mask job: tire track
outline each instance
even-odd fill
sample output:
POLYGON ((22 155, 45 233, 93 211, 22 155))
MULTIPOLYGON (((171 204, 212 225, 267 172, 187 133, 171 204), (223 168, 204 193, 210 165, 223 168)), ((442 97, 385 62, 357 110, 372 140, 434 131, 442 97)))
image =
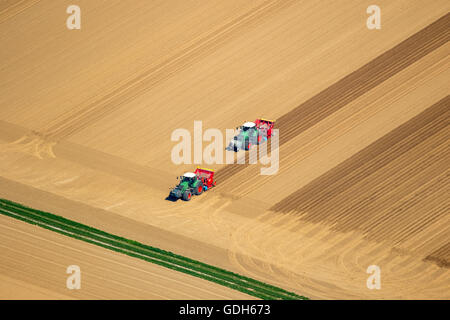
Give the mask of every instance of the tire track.
POLYGON ((386 166, 397 157, 407 152, 415 147, 428 138, 447 128, 450 113, 447 109, 450 102, 450 97, 448 96, 406 123, 389 133, 328 172, 310 183, 306 186, 288 196, 278 203, 274 205, 271 209, 275 211, 288 212, 292 210, 301 211, 307 211, 322 203, 322 200, 332 195, 343 191, 350 186, 354 185, 386 166))
MULTIPOLYGON (((428 170, 425 174, 425 179, 431 179, 434 175, 438 174, 435 169, 446 162, 441 159, 440 163, 434 164, 433 160, 426 162, 421 158, 412 164, 402 168, 405 164, 401 161, 397 161, 397 166, 392 165, 373 174, 353 185, 350 185, 338 190, 338 195, 332 193, 320 200, 317 206, 313 207, 313 211, 317 209, 320 213, 313 218, 316 223, 325 220, 335 221, 336 219, 342 221, 341 229, 344 231, 352 228, 346 228, 346 223, 353 225, 360 223, 363 224, 376 219, 377 212, 387 206, 387 204, 395 205, 395 198, 401 197, 405 193, 413 192, 422 182, 417 185, 414 180, 410 180, 410 176, 416 180, 416 175, 410 175, 417 172, 422 175, 424 174, 423 170, 433 163, 433 170, 428 170), (326 209, 322 206, 326 201, 328 205, 333 205, 336 210, 330 215, 326 209), (355 214, 352 220, 344 220, 348 215, 349 210, 355 214), (405 192, 401 193, 399 187, 405 184, 408 187, 405 192), (374 216, 361 212, 370 210, 374 216), (434 174, 430 177, 427 176, 426 173, 434 174), (330 203, 327 202, 327 198, 330 198, 330 203), (361 214, 362 216, 356 214, 361 214)), ((406 154, 403 160, 408 156, 406 154)), ((418 152, 421 150, 413 150, 418 152)), ((439 154, 439 150, 435 152, 439 154)))
POLYGON ((73 111, 55 118, 42 132, 43 137, 52 141, 59 141, 70 136, 83 129, 126 104, 146 92, 152 89, 153 87, 192 65, 211 53, 216 50, 222 45, 241 32, 243 28, 248 28, 257 24, 262 20, 290 5, 293 1, 266 1, 247 12, 206 35, 173 55, 157 65, 128 80, 122 85, 98 99, 94 101, 87 101, 83 105, 75 107, 73 111))
POLYGON ((9 5, 7 4, 6 4, 4 9, 0 11, 0 24, 1 24, 28 9, 41 1, 39 0, 21 0, 9 5))
MULTIPOLYGON (((159 296, 159 299, 170 299, 170 297, 177 296, 185 298, 201 299, 202 296, 213 295, 219 299, 229 299, 229 297, 223 295, 218 292, 213 292, 176 279, 146 270, 145 269, 103 256, 64 245, 46 238, 34 235, 29 235, 22 231, 12 227, 12 222, 10 227, 3 225, 0 227, 10 232, 11 237, 6 236, 6 232, 1 234, 3 237, 10 238, 12 242, 18 242, 23 250, 18 250, 9 248, 12 253, 16 257, 21 255, 40 260, 42 255, 53 255, 55 259, 51 261, 43 260, 42 261, 51 265, 59 264, 66 257, 68 250, 73 255, 83 254, 83 265, 89 267, 89 277, 102 279, 102 274, 107 273, 117 279, 116 283, 123 287, 128 287, 134 292, 141 292, 143 293, 135 299, 143 299, 148 293, 148 289, 141 288, 141 284, 145 284, 147 288, 158 288, 151 294, 156 296, 158 291, 165 294, 159 296), (194 292, 188 296, 184 291, 176 289, 183 287, 190 289, 195 289, 203 294, 197 297, 194 292), (151 280, 153 277, 163 281, 169 281, 175 284, 175 288, 172 286, 163 286, 151 280), (134 274, 125 273, 122 269, 136 271, 143 276, 138 277, 134 274), (33 255, 33 250, 37 242, 39 245, 40 255, 33 255), (114 265, 114 268, 107 268, 106 265, 114 265), (28 240, 27 241, 27 237, 32 237, 28 240)), ((120 292, 108 288, 108 292, 114 292, 114 296, 121 296, 120 292)), ((98 292, 102 292, 106 288, 98 287, 98 292)), ((20 265, 21 261, 19 260, 15 265, 20 265)), ((129 294, 123 298, 130 299, 129 294)), ((88 287, 93 287, 92 281, 88 287)), ((60 264, 65 269, 66 265, 60 264)))
POLYGON ((0 213, 5 215, 76 239, 137 258, 174 270, 204 279, 242 292, 263 299, 307 299, 292 292, 286 291, 280 288, 218 268, 181 256, 159 249, 145 245, 129 239, 119 237, 61 217, 45 212, 25 207, 0 198, 0 213))
MULTIPOLYGON (((420 59, 446 43, 450 40, 450 12, 420 31, 355 71, 345 77, 276 120, 276 128, 280 130, 280 147, 300 134, 343 107, 409 66, 420 59)), ((217 171, 217 180, 223 183, 248 166, 248 162, 244 164, 230 164, 217 171)))
POLYGON ((428 255, 424 260, 434 262, 440 266, 447 268, 449 268, 450 266, 450 242, 448 242, 439 248, 435 251, 428 255))
MULTIPOLYGON (((448 144, 450 137, 449 125, 450 111, 450 97, 449 95, 404 124, 384 136, 342 163, 285 198, 273 206, 270 210, 289 214, 296 211, 304 222, 333 224, 333 229, 341 232, 360 231, 369 239, 380 242, 387 240, 399 245, 424 230, 429 226, 445 217, 449 203, 445 193, 449 184, 448 180, 450 155, 448 144)), ((445 264, 446 259, 442 259, 441 264, 445 264)), ((446 254, 444 249, 442 255, 446 254)))

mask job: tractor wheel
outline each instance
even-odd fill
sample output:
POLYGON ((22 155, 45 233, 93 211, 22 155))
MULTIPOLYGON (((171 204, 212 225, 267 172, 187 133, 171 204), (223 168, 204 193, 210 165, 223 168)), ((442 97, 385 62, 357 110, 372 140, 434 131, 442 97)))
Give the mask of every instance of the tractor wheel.
POLYGON ((203 191, 203 183, 200 182, 194 190, 195 195, 200 195, 203 191))
POLYGON ((192 196, 192 195, 190 191, 185 191, 183 195, 183 199, 184 201, 188 201, 191 200, 192 196))

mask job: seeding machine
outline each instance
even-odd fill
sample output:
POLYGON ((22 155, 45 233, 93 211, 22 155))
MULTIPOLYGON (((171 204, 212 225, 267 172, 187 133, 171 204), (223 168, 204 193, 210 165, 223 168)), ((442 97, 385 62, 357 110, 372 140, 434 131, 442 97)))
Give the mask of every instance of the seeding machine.
MULTIPOLYGON (((214 179, 214 170, 198 167, 194 172, 188 172, 181 176, 176 178, 180 180, 176 187, 171 189, 169 198, 177 200, 181 198, 186 201, 190 201, 193 195, 199 195, 217 185, 214 179)), ((242 149, 249 150, 253 145, 257 145, 266 141, 272 136, 274 135, 273 129, 274 125, 274 121, 261 118, 253 122, 247 122, 235 129, 239 131, 226 149, 231 150, 236 152, 242 149)))

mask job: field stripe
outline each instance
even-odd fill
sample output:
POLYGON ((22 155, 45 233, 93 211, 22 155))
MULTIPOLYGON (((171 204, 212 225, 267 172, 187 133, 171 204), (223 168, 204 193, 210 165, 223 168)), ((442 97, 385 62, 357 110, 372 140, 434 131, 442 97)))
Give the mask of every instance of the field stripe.
MULTIPOLYGON (((448 145, 450 137, 449 125, 450 111, 450 96, 447 96, 404 124, 395 129, 332 169, 286 197, 269 209, 273 211, 286 213, 297 212, 301 219, 314 223, 331 223, 334 229, 344 232, 355 230, 363 231, 369 239, 379 241, 390 240, 398 244, 445 216, 449 201, 444 190, 448 187, 448 175, 450 156, 448 145), (423 212, 414 216, 413 212, 423 212)), ((438 256, 446 256, 445 249, 442 249, 443 253, 438 256)))
POLYGON ((448 242, 434 252, 433 252, 424 259, 426 261, 431 261, 441 266, 446 268, 450 268, 450 242, 448 242))
MULTIPOLYGON (((326 89, 277 119, 276 126, 280 131, 279 138, 279 146, 281 146, 356 99, 433 51, 446 43, 450 40, 450 12, 423 29, 384 53, 357 70, 346 76, 326 89)), ((246 164, 230 164, 217 171, 216 176, 219 184, 229 179, 248 166, 248 160, 246 164)))
POLYGON ((0 213, 7 216, 80 240, 137 258, 168 268, 207 280, 242 292, 261 299, 307 299, 307 298, 274 286, 222 269, 185 257, 131 240, 114 235, 76 222, 50 213, 26 207, 20 204, 4 199, 0 199, 0 213))
POLYGON ((183 48, 157 65, 153 66, 128 80, 117 88, 95 100, 90 100, 73 108, 66 114, 62 114, 56 118, 44 129, 39 131, 39 135, 52 141, 60 141, 84 129, 148 91, 158 84, 170 78, 216 50, 244 29, 250 27, 292 4, 293 0, 268 0, 256 6, 249 11, 204 35, 193 43, 183 48))
POLYGON ((0 18, 0 24, 1 24, 10 19, 13 18, 19 14, 30 8, 36 4, 40 2, 40 0, 22 0, 20 1, 9 1, 12 3, 8 3, 8 1, 3 1, 6 3, 2 4, 1 3, 0 18))

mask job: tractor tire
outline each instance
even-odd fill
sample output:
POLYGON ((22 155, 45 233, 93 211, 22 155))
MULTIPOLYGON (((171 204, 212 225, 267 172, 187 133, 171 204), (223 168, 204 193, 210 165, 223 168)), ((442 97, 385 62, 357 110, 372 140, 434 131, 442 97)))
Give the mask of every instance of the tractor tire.
POLYGON ((185 191, 182 197, 184 201, 190 201, 192 197, 192 195, 190 191, 185 191))
POLYGON ((203 193, 203 183, 200 182, 197 186, 196 188, 195 186, 194 193, 195 195, 199 195, 203 193))
POLYGON ((251 147, 251 142, 248 140, 246 140, 244 146, 244 148, 247 152, 251 147))

